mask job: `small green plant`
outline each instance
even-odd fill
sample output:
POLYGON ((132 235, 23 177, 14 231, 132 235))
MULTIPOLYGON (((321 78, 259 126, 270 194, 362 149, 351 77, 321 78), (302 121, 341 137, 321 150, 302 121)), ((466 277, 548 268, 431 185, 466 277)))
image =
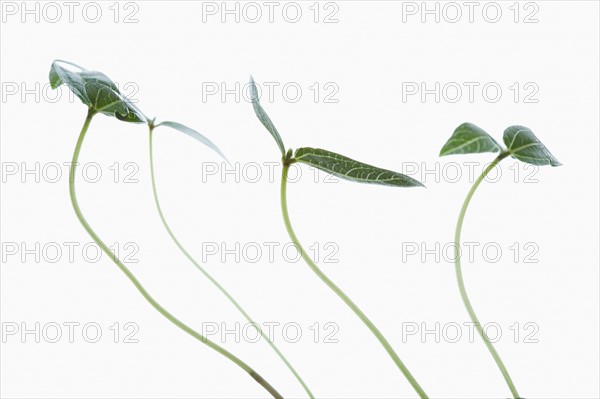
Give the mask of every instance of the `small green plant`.
POLYGON ((456 274, 461 297, 468 313, 478 332, 500 370, 514 398, 519 398, 518 392, 501 358, 483 329, 472 306, 466 291, 461 270, 460 249, 461 230, 466 212, 470 202, 475 192, 488 173, 492 170, 504 159, 510 156, 520 161, 539 166, 548 165, 556 167, 561 165, 558 161, 537 138, 530 129, 522 126, 511 126, 504 131, 503 140, 507 148, 504 148, 483 130, 474 124, 464 123, 457 128, 440 152, 440 156, 456 154, 485 153, 500 153, 484 170, 470 189, 460 211, 455 231, 454 246, 454 253, 456 274))
POLYGON ((286 150, 280 135, 269 117, 260 104, 258 92, 254 81, 251 77, 250 84, 251 97, 255 114, 275 140, 282 156, 283 165, 280 196, 282 214, 285 226, 290 238, 295 245, 303 259, 317 276, 352 310, 374 335, 411 385, 421 398, 427 398, 426 394, 396 353, 388 341, 373 323, 345 293, 317 267, 300 243, 292 227, 287 206, 287 177, 290 166, 296 162, 306 164, 338 177, 355 182, 375 184, 398 187, 416 187, 423 186, 420 182, 402 174, 368 165, 326 150, 313 148, 299 148, 294 152, 290 149, 286 150))
MULTIPOLYGON (((151 178, 154 199, 158 214, 165 229, 174 243, 185 257, 217 288, 244 317, 250 324, 256 326, 257 324, 233 297, 211 274, 196 261, 180 242, 174 234, 167 221, 159 201, 154 169, 153 143, 154 129, 160 126, 166 126, 180 131, 200 141, 217 152, 224 160, 228 162, 220 150, 210 141, 198 132, 188 127, 175 122, 163 122, 155 125, 153 120, 148 122, 149 130, 150 164, 151 178)), ((314 399, 314 396, 299 374, 279 349, 262 329, 257 328, 257 331, 292 373, 310 398, 314 399)))
MULTIPOLYGON (((283 397, 262 377, 256 371, 243 361, 228 351, 199 333, 178 319, 159 304, 147 291, 140 282, 126 266, 111 251, 89 224, 82 213, 76 196, 75 177, 77 164, 84 139, 94 116, 98 114, 102 114, 116 118, 122 121, 133 123, 147 123, 153 128, 154 122, 148 118, 132 103, 122 96, 115 84, 105 75, 99 72, 87 70, 74 64, 63 61, 54 61, 50 69, 49 78, 51 87, 55 89, 64 84, 88 107, 87 114, 76 144, 69 172, 69 192, 72 205, 78 219, 86 231, 100 247, 106 255, 108 255, 148 302, 162 315, 179 328, 217 352, 224 356, 246 372, 275 398, 283 397), (65 68, 66 64, 77 71, 65 68)), ((185 126, 172 122, 163 122, 162 125, 169 126, 194 136, 185 126)), ((220 151, 206 139, 196 135, 195 137, 211 147, 220 153, 220 151)))

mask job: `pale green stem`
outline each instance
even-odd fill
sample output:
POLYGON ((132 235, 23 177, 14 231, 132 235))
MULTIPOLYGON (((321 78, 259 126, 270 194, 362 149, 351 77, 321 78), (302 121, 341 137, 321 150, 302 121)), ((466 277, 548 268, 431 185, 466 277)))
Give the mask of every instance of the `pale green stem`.
POLYGON ((164 227, 173 241, 179 249, 192 264, 220 291, 243 316, 248 322, 254 326, 260 334, 293 374, 310 398, 314 399, 314 396, 300 376, 283 354, 269 338, 259 326, 219 282, 214 279, 189 253, 178 240, 174 234, 166 220, 159 201, 155 179, 153 149, 153 134, 154 126, 150 125, 149 132, 150 162, 151 178, 155 204, 161 220, 164 227))
POLYGON ((487 175, 502 159, 506 158, 510 154, 503 152, 485 169, 475 182, 468 193, 466 198, 462 206, 455 231, 455 239, 454 248, 456 275, 461 296, 470 318, 489 351, 494 359, 504 378, 514 398, 520 398, 517 390, 500 356, 487 336, 481 325, 471 304, 465 288, 461 269, 460 252, 461 232, 464 218, 469 204, 476 190, 487 175))
POLYGON ((377 339, 414 389, 421 398, 427 398, 426 394, 396 353, 390 344, 383 335, 371 321, 345 293, 322 272, 308 255, 300 243, 292 227, 288 211, 287 202, 287 179, 290 163, 284 159, 284 164, 281 182, 281 205, 282 213, 286 229, 292 241, 295 245, 303 259, 317 276, 351 309, 368 328, 377 339))
POLYGON ((248 365, 240 359, 228 351, 197 332, 174 316, 161 306, 146 290, 139 281, 125 265, 110 251, 109 247, 105 244, 88 223, 81 210, 76 196, 75 183, 76 168, 81 148, 86 134, 95 112, 90 109, 82 128, 75 148, 69 173, 69 189, 72 205, 78 219, 86 231, 100 247, 106 255, 110 257, 119 268, 147 301, 151 305, 163 316, 179 328, 217 352, 224 356, 233 362, 246 372, 275 398, 282 399, 281 395, 266 381, 248 365))

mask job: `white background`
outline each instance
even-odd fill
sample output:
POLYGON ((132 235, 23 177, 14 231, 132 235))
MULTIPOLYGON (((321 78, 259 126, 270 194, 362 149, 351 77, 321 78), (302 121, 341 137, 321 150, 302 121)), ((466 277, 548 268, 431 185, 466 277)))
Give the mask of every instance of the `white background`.
MULTIPOLYGON (((3 328, 80 322, 72 344, 65 326, 58 344, 31 335, 3 335, 0 378, 2 397, 207 397, 265 397, 265 392, 237 367, 176 328, 150 307, 107 257, 94 264, 83 259, 80 246, 91 241, 77 221, 69 201, 66 166, 58 182, 5 173, 15 163, 22 169, 70 161, 86 107, 68 98, 66 88, 57 102, 46 84, 51 60, 64 59, 104 72, 119 84, 128 82, 139 90, 133 96, 146 114, 188 124, 214 140, 240 170, 247 165, 279 161, 278 149, 244 98, 209 96, 203 100, 203 84, 245 85, 251 73, 258 82, 279 82, 274 98, 262 102, 289 147, 316 146, 397 171, 417 164, 417 177, 428 189, 396 189, 343 182, 314 182, 309 167, 302 167, 302 179, 289 187, 289 208, 296 231, 306 246, 334 242, 339 248, 336 264, 319 262, 325 272, 372 318, 431 397, 508 397, 510 392, 480 339, 469 340, 467 327, 456 344, 434 334, 402 336, 408 325, 428 328, 469 321, 458 293, 451 259, 405 254, 406 243, 422 243, 429 249, 451 242, 458 211, 470 184, 465 162, 478 162, 477 173, 493 154, 438 158, 439 150, 459 123, 472 121, 500 140, 503 129, 515 123, 530 127, 565 166, 536 170, 534 183, 524 182, 531 170, 511 159, 504 161, 500 181, 481 185, 466 216, 463 240, 480 244, 474 260, 463 265, 467 289, 483 323, 497 322, 503 333, 496 345, 523 397, 599 397, 598 94, 599 6, 593 1, 539 1, 526 10, 522 2, 516 24, 513 2, 498 2, 503 15, 497 23, 486 22, 479 2, 469 23, 467 7, 459 1, 463 19, 451 24, 454 11, 437 2, 442 17, 403 14, 407 3, 387 1, 337 1, 336 24, 321 21, 335 8, 323 8, 315 24, 313 2, 299 2, 303 18, 292 24, 283 17, 281 2, 270 23, 264 3, 260 22, 204 14, 201 2, 143 1, 120 9, 116 24, 113 2, 97 2, 103 14, 99 22, 85 21, 80 3, 69 23, 67 6, 59 2, 62 18, 53 24, 54 11, 39 3, 40 21, 29 15, 6 13, 4 1, 1 40, 2 243, 60 244, 65 252, 57 262, 4 253, 1 271, 1 312, 3 328), (460 101, 416 95, 403 99, 403 90, 410 82, 436 84, 478 82, 472 103, 465 86, 460 101), (311 85, 335 84, 337 104, 315 101, 311 85), (80 326, 92 322, 100 324, 103 336, 96 344, 85 341, 80 326), (500 245, 503 254, 495 264, 482 258, 481 246, 491 242, 500 245), (483 97, 481 86, 495 81, 504 90, 497 103, 483 97), (297 102, 284 97, 280 87, 292 81, 303 89, 297 102), (124 343, 124 323, 138 324, 137 343, 124 343), (462 165, 463 177, 453 183, 443 171, 448 164, 462 165), (536 263, 525 263, 523 244, 537 244, 536 263), (532 104, 522 100, 528 81, 539 89, 532 104), (527 322, 537 325, 536 343, 524 343, 527 322), (64 242, 80 242, 73 261, 68 259, 64 242), (121 335, 116 344, 110 326, 120 322, 121 335), (522 247, 517 263, 510 248, 516 241, 522 247), (515 103, 513 82, 519 82, 522 97, 515 103), (123 23, 124 17, 134 10, 137 23, 123 23), (536 23, 523 23, 525 16, 535 10, 536 23), (24 87, 33 90, 38 83, 40 90, 22 97, 24 87), (513 324, 519 323, 520 335, 515 343, 513 324)), ((414 397, 415 393, 359 319, 301 262, 286 262, 279 248, 272 263, 265 253, 257 263, 212 255, 205 266, 230 291, 259 323, 280 322, 273 338, 319 398, 414 397), (295 344, 283 339, 281 325, 298 322, 303 336, 295 344), (337 324, 336 343, 324 343, 324 323, 337 324), (321 334, 316 344, 310 326, 320 322, 321 334)), ((104 175, 98 184, 78 179, 79 199, 89 221, 108 244, 134 242, 140 247, 132 270, 161 304, 198 330, 210 323, 246 323, 236 311, 176 249, 160 225, 152 200, 148 162, 148 135, 144 125, 130 125, 102 116, 95 119, 81 151, 81 163, 98 162, 104 175), (136 183, 114 182, 110 164, 137 163, 136 183)), ((202 176, 207 161, 223 165, 214 153, 186 136, 164 129, 156 133, 157 179, 165 213, 177 235, 195 257, 202 259, 202 243, 248 244, 270 242, 289 243, 279 210, 279 167, 270 182, 267 167, 256 184, 232 177, 202 176)), ((302 388, 264 342, 252 344, 229 337, 222 345, 247 361, 287 397, 303 397, 302 388)))

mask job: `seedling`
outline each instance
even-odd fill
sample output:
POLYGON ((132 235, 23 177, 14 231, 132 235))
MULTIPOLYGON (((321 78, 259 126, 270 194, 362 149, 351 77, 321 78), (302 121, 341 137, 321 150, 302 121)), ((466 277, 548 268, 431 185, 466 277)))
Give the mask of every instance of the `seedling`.
POLYGON ((460 247, 461 232, 464 218, 469 204, 475 192, 488 173, 492 170, 504 159, 510 156, 520 161, 538 166, 549 165, 554 167, 562 165, 558 161, 537 138, 530 129, 522 126, 511 126, 504 131, 503 140, 507 148, 504 148, 482 129, 475 125, 468 123, 464 123, 457 128, 440 152, 440 156, 456 154, 483 153, 489 152, 493 153, 500 152, 498 156, 486 167, 470 189, 460 211, 455 231, 454 246, 454 253, 456 274, 461 297, 468 313, 478 332, 500 370, 514 398, 519 398, 518 392, 501 358, 483 329, 472 306, 466 291, 461 270, 460 247))
POLYGON ((345 293, 317 267, 300 243, 292 227, 287 206, 287 178, 290 166, 295 163, 303 163, 343 179, 361 183, 367 183, 398 187, 416 187, 423 186, 420 182, 402 174, 365 164, 327 150, 312 148, 299 148, 294 152, 290 149, 286 152, 282 139, 271 120, 260 104, 258 92, 254 81, 251 77, 250 84, 251 97, 255 114, 274 139, 281 153, 283 165, 280 196, 282 214, 285 226, 289 236, 303 259, 315 274, 352 310, 374 335, 421 398, 427 398, 426 394, 383 335, 371 321, 345 293))
MULTIPOLYGON (((149 131, 150 165, 151 177, 154 199, 159 216, 164 227, 174 243, 185 257, 216 287, 244 317, 251 325, 258 325, 224 287, 204 268, 191 255, 180 242, 175 235, 169 225, 160 204, 156 182, 154 168, 153 144, 154 130, 160 126, 166 126, 180 131, 198 140, 218 153, 224 160, 228 162, 223 154, 213 143, 198 132, 188 127, 175 122, 163 122, 155 125, 153 120, 148 122, 149 131)), ((258 327, 257 331, 293 374, 310 398, 314 399, 314 396, 299 374, 283 354, 264 331, 258 327)))
MULTIPOLYGON (((55 89, 64 84, 89 108, 75 148, 69 173, 69 188, 71 203, 78 219, 86 231, 100 247, 114 262, 147 301, 151 305, 162 315, 175 325, 190 335, 233 362, 246 372, 275 398, 283 398, 278 392, 250 366, 228 351, 199 333, 175 317, 158 303, 148 292, 128 268, 111 251, 89 224, 82 213, 77 199, 75 185, 75 174, 81 148, 85 137, 94 116, 98 114, 104 114, 126 122, 135 123, 147 123, 153 127, 153 121, 148 118, 134 105, 121 94, 115 84, 105 75, 99 72, 87 70, 74 64, 63 61, 53 61, 49 76, 51 87, 55 89), (74 67, 77 71, 67 69, 64 65, 74 67)), ((189 134, 183 125, 172 122, 162 122, 166 126, 170 126, 189 134)))

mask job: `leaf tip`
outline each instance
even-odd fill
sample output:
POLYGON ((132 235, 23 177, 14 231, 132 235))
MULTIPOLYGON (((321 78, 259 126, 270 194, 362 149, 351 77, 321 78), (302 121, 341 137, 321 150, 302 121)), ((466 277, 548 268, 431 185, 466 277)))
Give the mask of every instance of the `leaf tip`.
POLYGON ((203 135, 194 129, 180 123, 172 121, 164 121, 154 126, 156 127, 161 126, 169 127, 180 132, 185 134, 190 137, 200 142, 211 149, 215 152, 222 158, 231 166, 231 164, 227 158, 224 154, 213 142, 203 135))
POLYGON ((405 175, 404 176, 405 179, 409 184, 406 185, 406 187, 417 187, 428 188, 422 182, 409 176, 405 175))
POLYGON ((54 60, 51 65, 51 67, 49 73, 49 82, 52 89, 57 89, 55 88, 59 87, 62 82, 56 71, 56 60, 54 60))
POLYGON ((257 87, 252 75, 250 75, 250 95, 252 104, 255 105, 259 103, 259 99, 257 87))

